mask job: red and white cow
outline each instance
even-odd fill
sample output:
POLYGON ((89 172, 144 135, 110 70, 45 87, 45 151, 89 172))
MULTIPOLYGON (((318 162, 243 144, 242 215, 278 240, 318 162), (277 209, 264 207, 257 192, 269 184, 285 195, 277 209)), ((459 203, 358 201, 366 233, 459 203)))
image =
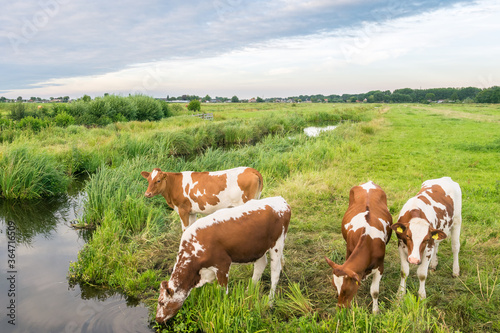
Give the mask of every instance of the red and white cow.
POLYGON ((239 167, 234 169, 212 172, 197 172, 187 171, 178 173, 164 172, 157 167, 150 173, 144 171, 140 173, 149 183, 145 196, 150 198, 161 193, 168 205, 178 213, 181 219, 183 231, 196 220, 196 213, 208 215, 222 208, 239 206, 252 199, 259 199, 263 185, 262 175, 255 169, 247 167, 239 167))
POLYGON ((170 280, 161 282, 156 318, 157 322, 162 323, 171 318, 177 313, 193 288, 199 287, 216 279, 223 286, 227 289, 229 269, 232 263, 254 263, 253 281, 258 282, 267 264, 266 254, 269 250, 271 262, 271 280, 270 301, 273 298, 281 270, 284 245, 291 215, 291 208, 282 197, 272 197, 259 200, 251 200, 240 206, 231 208, 222 209, 208 216, 199 219, 184 231, 181 240, 177 259, 170 280))
POLYGON ((458 256, 460 248, 460 238, 462 199, 460 185, 448 177, 425 181, 417 195, 406 202, 401 211, 397 223, 391 225, 398 238, 399 250, 401 262, 401 280, 398 292, 400 298, 406 291, 406 279, 409 274, 409 263, 418 265, 417 273, 420 283, 418 294, 422 299, 426 298, 425 283, 429 267, 434 270, 439 262, 437 256, 439 243, 451 234, 451 238, 453 258, 453 276, 459 276, 459 267, 458 256))
POLYGON ((348 307, 359 288, 360 283, 369 276, 373 275, 370 291, 373 301, 372 313, 378 313, 378 305, 379 285, 384 269, 384 261, 386 245, 390 239, 392 231, 391 227, 392 217, 387 207, 387 200, 385 192, 377 185, 370 181, 362 185, 353 187, 350 191, 349 206, 342 220, 342 234, 346 242, 346 260, 343 265, 339 265, 324 257, 333 270, 333 284, 336 288, 338 293, 338 307, 348 307))

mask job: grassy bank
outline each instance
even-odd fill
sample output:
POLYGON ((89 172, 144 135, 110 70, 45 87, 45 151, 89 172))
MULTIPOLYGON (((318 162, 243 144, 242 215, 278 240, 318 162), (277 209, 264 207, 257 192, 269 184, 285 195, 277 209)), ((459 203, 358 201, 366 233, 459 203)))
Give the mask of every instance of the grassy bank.
MULTIPOLYGON (((317 138, 308 138, 298 132, 291 136, 285 124, 278 124, 279 131, 269 131, 251 145, 234 144, 221 149, 215 143, 198 150, 198 156, 189 158, 139 149, 139 153, 122 157, 121 162, 102 166, 87 185, 88 200, 83 221, 98 224, 93 237, 81 252, 70 273, 73 278, 95 284, 103 284, 123 289, 126 293, 143 298, 155 310, 159 282, 167 278, 175 260, 181 231, 179 217, 166 206, 163 197, 146 200, 143 196, 146 185, 139 172, 158 166, 165 170, 214 170, 245 165, 261 170, 265 183, 263 196, 283 195, 292 207, 292 219, 285 247, 286 265, 281 276, 275 306, 271 309, 265 306, 270 279, 268 267, 258 288, 246 290, 252 271, 250 266, 233 266, 230 273, 230 290, 227 296, 215 283, 193 291, 176 318, 165 326, 155 326, 158 331, 220 331, 221 327, 238 331, 305 331, 317 332, 348 331, 401 332, 405 331, 480 332, 500 331, 500 289, 499 282, 500 244, 500 179, 498 171, 500 156, 499 134, 500 110, 497 106, 382 105, 370 108, 354 106, 352 110, 323 110, 325 105, 288 107, 265 105, 265 120, 256 105, 230 106, 213 105, 216 121, 238 127, 234 133, 245 132, 245 126, 261 121, 269 124, 271 120, 298 117, 299 128, 320 118, 312 115, 327 113, 332 120, 346 114, 360 122, 345 122, 334 131, 325 133, 317 138), (394 297, 399 283, 399 259, 395 238, 388 244, 385 273, 381 283, 380 316, 371 315, 369 283, 363 283, 351 311, 337 311, 336 294, 330 283, 331 270, 322 257, 327 255, 337 262, 344 262, 345 244, 340 232, 340 221, 347 207, 349 188, 372 179, 387 192, 389 209, 395 218, 408 198, 416 194, 423 180, 449 175, 461 185, 463 194, 463 218, 460 259, 461 273, 459 278, 451 278, 451 246, 446 239, 440 248, 438 270, 429 273, 427 284, 427 299, 421 302, 414 297, 418 289, 418 279, 413 268, 408 279, 408 295, 400 302, 394 297)), ((183 131, 189 134, 182 141, 191 139, 207 125, 191 118, 179 116, 172 120, 183 131)))
POLYGON ((288 106, 278 114, 264 110, 248 110, 248 114, 254 115, 245 119, 231 119, 231 108, 215 112, 214 121, 206 121, 189 115, 187 111, 180 111, 177 116, 157 121, 135 121, 114 123, 103 127, 88 128, 84 126, 71 125, 67 127, 49 126, 37 130, 13 128, 2 129, 1 135, 4 139, 0 145, 0 164, 3 180, 0 184, 0 198, 13 199, 40 198, 63 192, 65 188, 45 191, 31 184, 17 184, 22 178, 15 176, 20 172, 19 168, 23 168, 22 172, 34 173, 39 176, 32 179, 34 183, 41 183, 46 175, 30 170, 31 165, 26 166, 16 163, 12 158, 19 146, 26 147, 26 158, 30 160, 37 159, 38 155, 45 157, 43 170, 48 173, 57 175, 55 182, 62 185, 68 184, 73 175, 83 173, 94 173, 102 165, 117 167, 126 161, 139 156, 160 156, 164 158, 183 156, 190 159, 209 149, 238 147, 256 143, 269 135, 284 135, 301 131, 305 126, 337 123, 344 120, 357 121, 362 120, 362 113, 370 107, 340 108, 329 107, 323 110, 312 110, 307 107, 294 107, 288 106), (26 188, 31 189, 34 193, 25 193, 26 188))

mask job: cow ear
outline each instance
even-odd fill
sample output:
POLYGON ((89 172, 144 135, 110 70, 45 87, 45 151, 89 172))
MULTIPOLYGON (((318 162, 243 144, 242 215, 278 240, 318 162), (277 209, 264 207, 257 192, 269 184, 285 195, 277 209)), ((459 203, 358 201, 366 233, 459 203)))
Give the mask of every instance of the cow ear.
POLYGON ((339 266, 336 264, 327 257, 325 255, 325 259, 329 265, 332 269, 335 269, 339 266))
POLYGON ((355 272, 349 269, 346 269, 345 273, 346 271, 347 276, 354 280, 358 286, 360 285, 361 281, 358 274, 355 272))
POLYGON ((169 281, 162 281, 161 284, 161 289, 164 289, 165 290, 167 295, 172 296, 174 295, 174 291, 170 288, 169 289, 168 282, 169 281))
POLYGON ((141 175, 146 179, 149 177, 150 173, 145 171, 144 171, 140 173, 142 174, 141 175))
POLYGON ((435 229, 430 230, 431 236, 434 240, 442 240, 446 238, 447 236, 443 231, 435 229))
POLYGON ((399 234, 403 233, 406 229, 407 227, 403 224, 398 222, 398 223, 393 224, 391 227, 397 234, 399 234))

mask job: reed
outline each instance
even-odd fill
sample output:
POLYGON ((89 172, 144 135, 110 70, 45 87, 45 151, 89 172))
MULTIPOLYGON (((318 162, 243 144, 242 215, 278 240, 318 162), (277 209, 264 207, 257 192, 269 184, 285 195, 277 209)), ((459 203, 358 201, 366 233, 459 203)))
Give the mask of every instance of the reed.
POLYGON ((56 160, 50 156, 36 152, 35 150, 27 145, 21 145, 12 148, 0 158, 0 197, 7 199, 39 199, 44 197, 57 195, 66 192, 71 179, 64 174, 56 160))

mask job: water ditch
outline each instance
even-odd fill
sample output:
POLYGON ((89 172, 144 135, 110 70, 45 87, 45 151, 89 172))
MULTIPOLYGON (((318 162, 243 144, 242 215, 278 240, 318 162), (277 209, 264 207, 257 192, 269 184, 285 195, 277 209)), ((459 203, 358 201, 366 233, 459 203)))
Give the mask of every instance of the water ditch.
POLYGON ((67 277, 70 263, 77 260, 78 251, 82 248, 88 236, 85 230, 74 230, 69 223, 81 215, 84 193, 79 189, 73 189, 67 195, 34 203, 17 202, 0 200, 0 333, 31 332, 153 332, 148 326, 148 309, 142 304, 132 299, 128 299, 117 291, 70 283, 67 277))

